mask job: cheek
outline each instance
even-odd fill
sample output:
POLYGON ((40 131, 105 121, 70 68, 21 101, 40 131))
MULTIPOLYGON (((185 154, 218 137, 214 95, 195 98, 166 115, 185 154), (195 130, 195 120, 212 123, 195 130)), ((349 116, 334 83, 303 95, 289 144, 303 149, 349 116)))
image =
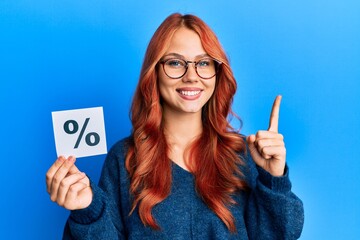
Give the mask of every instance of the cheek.
POLYGON ((160 82, 159 85, 159 93, 161 98, 162 98, 166 97, 167 93, 166 95, 166 89, 160 82))
POLYGON ((212 96, 214 94, 215 90, 216 83, 215 80, 212 81, 205 84, 207 89, 209 90, 209 94, 212 96))
POLYGON ((161 97, 164 98, 169 97, 169 95, 171 95, 174 88, 174 84, 169 81, 165 81, 169 79, 167 79, 159 78, 159 83, 158 81, 159 88, 159 92, 161 97))
POLYGON ((165 90, 167 88, 166 84, 167 85, 165 80, 166 80, 163 72, 161 71, 159 71, 158 80, 158 84, 159 90, 161 97, 164 94, 165 90))

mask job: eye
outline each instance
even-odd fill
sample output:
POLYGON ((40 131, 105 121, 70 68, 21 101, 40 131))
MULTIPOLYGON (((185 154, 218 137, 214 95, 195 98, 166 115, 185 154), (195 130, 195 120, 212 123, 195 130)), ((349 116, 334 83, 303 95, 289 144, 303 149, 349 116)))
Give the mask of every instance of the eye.
POLYGON ((212 62, 215 62, 211 59, 204 59, 200 60, 197 64, 197 66, 202 68, 209 67, 213 66, 215 64, 212 62))
POLYGON ((166 66, 173 68, 181 68, 185 67, 186 63, 183 60, 179 59, 170 59, 165 61, 166 66))

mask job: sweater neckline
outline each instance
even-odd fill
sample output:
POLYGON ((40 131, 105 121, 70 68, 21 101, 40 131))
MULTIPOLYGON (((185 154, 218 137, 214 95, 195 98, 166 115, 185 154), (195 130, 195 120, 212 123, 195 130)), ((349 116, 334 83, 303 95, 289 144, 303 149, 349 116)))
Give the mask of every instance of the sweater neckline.
POLYGON ((187 170, 183 168, 173 161, 171 161, 173 166, 175 169, 176 170, 177 168, 178 172, 180 172, 185 173, 185 174, 193 176, 192 175, 192 173, 187 170))

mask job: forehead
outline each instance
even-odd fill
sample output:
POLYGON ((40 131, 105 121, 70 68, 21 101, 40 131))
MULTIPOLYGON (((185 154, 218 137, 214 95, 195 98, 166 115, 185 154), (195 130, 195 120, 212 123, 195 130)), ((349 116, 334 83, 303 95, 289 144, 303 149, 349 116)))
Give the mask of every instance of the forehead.
POLYGON ((182 27, 177 30, 176 31, 170 41, 169 47, 168 48, 165 54, 175 53, 184 56, 185 58, 192 59, 198 56, 206 54, 206 53, 202 45, 199 35, 194 31, 184 27, 182 27))

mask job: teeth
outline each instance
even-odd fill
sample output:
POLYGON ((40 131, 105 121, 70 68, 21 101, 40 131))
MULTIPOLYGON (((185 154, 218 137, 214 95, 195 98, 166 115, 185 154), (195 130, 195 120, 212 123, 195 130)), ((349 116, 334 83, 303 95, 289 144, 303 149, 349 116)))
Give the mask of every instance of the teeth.
POLYGON ((202 91, 181 91, 179 92, 183 95, 189 96, 193 96, 198 94, 202 91))

